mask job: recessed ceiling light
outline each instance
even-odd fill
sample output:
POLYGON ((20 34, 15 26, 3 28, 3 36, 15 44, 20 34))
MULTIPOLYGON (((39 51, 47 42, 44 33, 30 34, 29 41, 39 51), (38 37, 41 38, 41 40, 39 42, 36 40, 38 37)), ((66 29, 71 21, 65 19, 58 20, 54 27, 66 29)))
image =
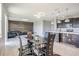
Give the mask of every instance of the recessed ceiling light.
POLYGON ((22 21, 28 21, 30 19, 22 19, 22 21))
POLYGON ((45 16, 45 13, 43 12, 38 12, 38 15, 43 16, 45 16))
POLYGON ((38 15, 33 15, 37 18, 40 18, 40 16, 38 15))

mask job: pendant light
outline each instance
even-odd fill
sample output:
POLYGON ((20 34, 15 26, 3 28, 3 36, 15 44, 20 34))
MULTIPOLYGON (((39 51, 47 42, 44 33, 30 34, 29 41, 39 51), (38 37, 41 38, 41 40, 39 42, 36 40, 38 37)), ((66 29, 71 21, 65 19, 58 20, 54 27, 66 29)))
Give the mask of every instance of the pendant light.
MULTIPOLYGON (((65 22, 70 22, 70 19, 69 21, 68 16, 65 20, 65 22)), ((68 8, 66 8, 66 13, 68 13, 68 8)))
POLYGON ((70 20, 68 18, 64 21, 66 22, 70 22, 70 20))
POLYGON ((61 23, 61 21, 59 19, 57 23, 61 23))

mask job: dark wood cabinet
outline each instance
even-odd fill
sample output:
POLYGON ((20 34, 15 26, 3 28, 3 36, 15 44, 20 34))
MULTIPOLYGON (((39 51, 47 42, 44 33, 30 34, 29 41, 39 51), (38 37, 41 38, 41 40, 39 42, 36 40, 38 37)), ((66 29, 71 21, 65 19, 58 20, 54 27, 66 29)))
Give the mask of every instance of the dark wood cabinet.
POLYGON ((71 28, 69 27, 74 28, 79 28, 79 18, 69 18, 70 22, 65 22, 65 20, 61 20, 61 23, 57 23, 57 28, 71 28))

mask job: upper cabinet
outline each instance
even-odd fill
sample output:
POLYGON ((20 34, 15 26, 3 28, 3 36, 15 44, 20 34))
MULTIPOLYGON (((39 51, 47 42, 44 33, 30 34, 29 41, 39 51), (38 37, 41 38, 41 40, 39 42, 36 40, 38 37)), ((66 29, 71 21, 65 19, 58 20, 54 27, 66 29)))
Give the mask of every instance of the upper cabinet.
POLYGON ((61 23, 57 23, 57 28, 79 28, 79 18, 69 18, 70 21, 69 22, 65 22, 65 20, 61 20, 61 23))
POLYGON ((79 28, 79 18, 75 18, 74 20, 73 18, 73 28, 79 28))

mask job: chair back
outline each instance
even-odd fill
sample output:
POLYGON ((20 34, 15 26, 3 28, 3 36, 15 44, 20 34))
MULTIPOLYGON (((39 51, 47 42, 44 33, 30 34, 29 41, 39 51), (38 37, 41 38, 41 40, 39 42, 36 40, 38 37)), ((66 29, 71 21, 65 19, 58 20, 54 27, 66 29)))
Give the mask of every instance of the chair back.
POLYGON ((22 45, 22 41, 20 35, 18 33, 18 36, 20 44, 19 52, 19 56, 22 56, 23 46, 22 45))
POLYGON ((48 36, 47 47, 47 54, 48 56, 52 56, 53 54, 53 48, 55 36, 55 34, 48 32, 48 36))

